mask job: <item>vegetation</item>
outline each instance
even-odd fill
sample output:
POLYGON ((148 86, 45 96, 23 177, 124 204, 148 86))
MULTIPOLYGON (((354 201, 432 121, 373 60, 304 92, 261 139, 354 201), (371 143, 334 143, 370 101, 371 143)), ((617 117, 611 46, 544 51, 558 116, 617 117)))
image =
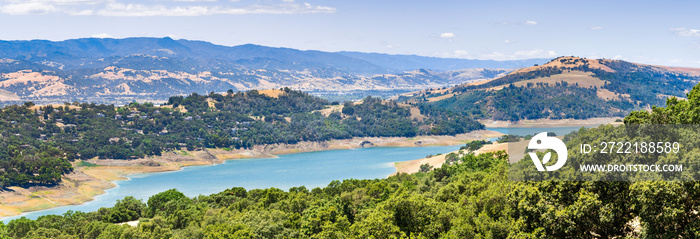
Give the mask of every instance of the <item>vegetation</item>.
POLYGON ((593 117, 623 117, 632 111, 663 104, 666 98, 672 96, 682 96, 700 80, 700 78, 666 71, 649 66, 614 60, 603 60, 599 62, 613 71, 608 71, 598 68, 590 67, 590 60, 579 58, 559 58, 552 61, 561 61, 565 66, 546 66, 523 72, 518 72, 478 85, 459 85, 443 93, 457 95, 421 105, 421 110, 427 109, 431 106, 444 109, 453 109, 458 113, 477 118, 486 118, 515 121, 525 119, 585 119, 593 117), (548 83, 530 83, 515 87, 516 82, 557 75, 572 71, 588 72, 594 77, 604 82, 603 86, 584 87, 564 81, 548 83), (612 98, 604 99, 597 94, 604 89, 612 98))
POLYGON ((121 107, 76 102, 59 106, 48 106, 36 107, 30 102, 20 105, 13 105, 0 109, 0 181, 0 188, 15 185, 57 184, 61 179, 61 174, 73 171, 70 160, 98 158, 127 159, 158 155, 167 152, 185 152, 181 149, 194 150, 205 148, 250 148, 255 145, 283 143, 292 144, 302 141, 323 141, 367 136, 408 137, 428 134, 439 135, 464 133, 472 130, 484 128, 481 124, 464 116, 451 114, 449 110, 437 110, 423 120, 413 120, 409 110, 393 102, 367 96, 360 104, 346 103, 342 111, 325 116, 318 111, 330 104, 327 100, 285 88, 278 97, 271 97, 255 91, 221 94, 178 96, 171 97, 166 106, 159 107, 149 103, 142 104, 134 103, 121 107))
POLYGON ((598 97, 596 88, 583 88, 571 85, 563 81, 552 85, 540 83, 529 86, 516 86, 512 84, 502 89, 493 91, 483 90, 475 90, 465 94, 426 104, 442 108, 462 109, 465 114, 478 118, 492 118, 496 120, 507 120, 516 121, 522 119, 539 119, 543 118, 556 119, 585 119, 593 117, 622 117, 628 112, 634 109, 637 105, 625 100, 605 100, 598 97))
MULTIPOLYGON (((309 190, 302 186, 284 191, 276 188, 247 190, 240 188, 232 188, 216 194, 189 198, 174 189, 151 196, 146 204, 129 197, 119 201, 111 208, 102 208, 96 212, 69 212, 61 216, 51 215, 32 220, 22 218, 0 226, 0 237, 157 238, 388 238, 405 237, 428 238, 610 238, 632 237, 651 238, 695 238, 700 236, 700 219, 697 211, 700 206, 700 183, 696 181, 645 181, 641 182, 617 181, 510 181, 508 171, 511 166, 507 162, 507 155, 502 152, 478 154, 465 154, 455 163, 413 174, 401 174, 384 179, 332 181, 327 187, 309 190), (137 219, 141 222, 136 227, 114 224, 137 219), (634 220, 639 220, 642 225, 634 226, 634 220)), ((671 123, 700 123, 700 86, 696 86, 688 95, 688 100, 669 99, 666 108, 654 108, 651 113, 641 111, 630 114, 624 121, 628 124, 671 123)), ((583 129, 565 140, 575 140, 580 137, 609 137, 603 133, 615 127, 604 127, 600 129, 583 129)))
POLYGON ((464 146, 460 147, 460 150, 475 151, 488 144, 492 144, 492 142, 487 140, 474 140, 469 142, 464 146))
MULTIPOLYGON (((59 238, 295 238, 390 238, 406 237, 427 238, 618 238, 629 237, 654 238, 700 238, 700 198, 700 181, 509 181, 509 170, 529 162, 525 161, 509 166, 506 153, 467 154, 460 157, 455 154, 445 156, 458 159, 434 169, 427 168, 416 174, 401 174, 384 179, 332 181, 327 187, 308 190, 304 186, 291 188, 287 191, 274 188, 247 190, 235 187, 216 194, 190 198, 173 189, 154 195, 144 203, 131 197, 120 200, 112 208, 102 208, 95 212, 69 212, 63 215, 42 216, 36 220, 21 218, 0 226, 0 237, 59 238), (140 221, 137 227, 115 224, 134 220, 140 221), (638 220, 642 225, 633 225, 638 220)), ((700 85, 694 87, 687 95, 688 100, 668 99, 665 108, 655 107, 649 112, 636 110, 624 118, 625 125, 633 128, 650 124, 700 124, 700 85)), ((614 141, 618 128, 609 126, 593 129, 583 129, 564 138, 571 143, 586 137, 588 142, 602 139, 614 141)), ((354 105, 339 116, 341 124, 351 116, 378 109, 378 115, 390 110, 395 115, 405 115, 403 111, 383 103, 372 107, 354 105)), ((380 129, 388 126, 375 122, 367 122, 368 129, 380 129)), ((268 124, 283 121, 274 117, 268 124)), ((697 143, 697 136, 685 139, 697 143)), ((44 157, 50 158, 60 154, 49 154, 44 157)), ((445 116, 457 113, 444 111, 445 116)), ((15 106, 21 110, 29 106, 15 106)), ((33 151, 29 147, 18 150, 33 151)), ((291 114, 280 113, 284 118, 291 114)), ((190 112, 199 112, 193 107, 190 112)))
POLYGON ((285 191, 275 188, 248 190, 233 187, 217 194, 187 198, 174 189, 152 196, 146 204, 129 197, 119 201, 111 208, 102 208, 95 212, 69 212, 61 216, 51 215, 32 220, 22 218, 11 221, 7 226, 0 226, 0 236, 37 238, 46 237, 115 238, 371 238, 412 237, 439 238, 560 238, 623 237, 633 235, 645 237, 698 237, 698 215, 692 211, 698 206, 697 182, 558 182, 554 181, 526 182, 508 180, 506 154, 500 152, 463 156, 460 164, 445 165, 424 173, 402 174, 385 179, 332 181, 327 187, 309 190, 304 187, 295 187, 285 191), (642 233, 636 233, 629 222, 638 217, 642 224, 642 233), (136 227, 115 224, 138 219, 140 223, 136 227))

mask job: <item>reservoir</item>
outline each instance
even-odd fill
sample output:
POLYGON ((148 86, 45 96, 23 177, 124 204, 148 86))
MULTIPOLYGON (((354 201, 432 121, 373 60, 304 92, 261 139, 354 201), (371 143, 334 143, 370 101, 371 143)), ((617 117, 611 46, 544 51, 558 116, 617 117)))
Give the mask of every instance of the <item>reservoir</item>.
POLYGON ((394 162, 418 159, 431 155, 458 150, 460 146, 430 146, 426 147, 385 147, 363 148, 344 150, 335 150, 281 155, 275 158, 238 159, 215 165, 186 167, 179 171, 129 175, 130 180, 114 181, 117 187, 106 190, 104 194, 96 196, 94 200, 78 205, 72 205, 30 212, 17 216, 2 218, 5 223, 23 216, 34 220, 40 216, 54 214, 61 215, 70 210, 87 212, 96 211, 101 207, 113 207, 117 199, 122 199, 127 196, 133 196, 146 202, 148 197, 171 188, 175 188, 190 197, 214 194, 233 187, 243 187, 248 190, 275 187, 287 191, 290 187, 303 186, 310 190, 315 187, 324 187, 334 180, 351 179, 366 179, 385 178, 396 171, 394 167, 394 162))
MULTIPOLYGON (((423 158, 428 155, 443 154, 460 149, 459 146, 395 147, 381 147, 323 151, 282 155, 275 158, 238 159, 215 165, 185 167, 179 171, 129 175, 130 180, 114 181, 117 186, 107 190, 104 194, 96 196, 94 200, 82 204, 59 207, 43 210, 28 212, 18 216, 2 218, 5 223, 22 216, 32 219, 51 214, 61 215, 70 210, 87 212, 96 211, 102 207, 113 207, 117 199, 122 199, 127 196, 133 196, 146 202, 150 196, 169 189, 174 188, 191 197, 216 193, 232 187, 243 187, 248 190, 274 187, 287 191, 290 187, 304 186, 309 190, 315 187, 326 187, 332 180, 385 178, 395 172, 394 162, 406 161, 423 158)), ((487 128, 487 130, 520 135, 533 135, 540 132, 554 132, 559 136, 579 129, 581 127, 550 127, 548 128, 487 128)))

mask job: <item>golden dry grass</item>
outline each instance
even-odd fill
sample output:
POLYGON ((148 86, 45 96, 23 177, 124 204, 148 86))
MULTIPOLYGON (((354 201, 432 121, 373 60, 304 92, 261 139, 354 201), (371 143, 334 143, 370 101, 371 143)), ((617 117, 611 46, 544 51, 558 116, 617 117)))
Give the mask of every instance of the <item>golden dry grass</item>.
POLYGON ((680 67, 659 66, 656 66, 656 67, 669 71, 678 73, 687 74, 691 76, 700 76, 700 68, 680 67))
POLYGON ((331 105, 325 106, 325 108, 324 109, 313 111, 315 112, 319 112, 323 115, 327 117, 332 113, 335 112, 342 112, 343 106, 344 108, 343 104, 338 104, 340 105, 331 105))
POLYGON ((277 98, 283 93, 284 93, 283 91, 276 89, 269 89, 267 90, 258 90, 259 93, 262 94, 266 95, 270 97, 277 98))

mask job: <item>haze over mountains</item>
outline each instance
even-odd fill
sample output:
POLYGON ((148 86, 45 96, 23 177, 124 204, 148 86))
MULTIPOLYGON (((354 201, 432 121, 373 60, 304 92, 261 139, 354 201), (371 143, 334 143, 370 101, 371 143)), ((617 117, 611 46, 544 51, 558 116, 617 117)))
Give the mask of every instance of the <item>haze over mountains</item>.
POLYGON ((394 92, 398 93, 434 87, 448 86, 479 79, 489 79, 506 73, 513 69, 544 63, 546 59, 507 61, 453 59, 402 55, 391 55, 378 53, 305 51, 287 48, 276 48, 249 44, 231 47, 218 45, 203 41, 177 40, 167 38, 137 38, 115 39, 91 38, 75 39, 55 42, 43 40, 21 41, 0 41, 0 100, 7 102, 23 101, 58 102, 77 100, 102 103, 165 99, 171 95, 208 92, 213 91, 263 89, 286 87, 312 92, 339 93, 369 90, 394 92))

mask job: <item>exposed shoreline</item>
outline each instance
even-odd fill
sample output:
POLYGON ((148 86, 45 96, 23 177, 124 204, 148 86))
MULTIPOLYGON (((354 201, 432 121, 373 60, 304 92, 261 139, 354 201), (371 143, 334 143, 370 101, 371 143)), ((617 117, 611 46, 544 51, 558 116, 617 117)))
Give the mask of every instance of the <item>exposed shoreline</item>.
MULTIPOLYGON (((623 123, 614 121, 621 118, 609 117, 605 117, 603 118, 591 118, 583 120, 570 119, 554 120, 550 119, 524 120, 514 122, 508 121, 480 120, 480 122, 489 128, 534 128, 557 127, 595 126, 609 124, 621 124, 623 123)), ((421 165, 428 164, 434 168, 441 167, 445 160, 446 152, 445 154, 413 160, 394 163, 397 170, 397 172, 389 176, 401 173, 414 173, 419 171, 421 165)), ((474 153, 477 154, 487 152, 493 152, 503 150, 508 154, 508 143, 499 144, 498 142, 493 144, 484 146, 474 153)), ((522 158, 522 153, 508 157, 515 159, 522 158)), ((526 145, 521 142, 518 146, 524 149, 526 145)), ((459 154, 458 150, 451 152, 459 154)))
MULTIPOLYGON (((400 162, 396 162, 395 166, 398 171, 388 176, 392 176, 401 173, 405 173, 410 174, 415 173, 420 171, 420 166, 424 164, 428 164, 434 168, 439 168, 445 163, 445 159, 446 155, 450 153, 454 153, 460 155, 459 150, 450 152, 414 160, 400 162)), ((488 144, 479 149, 474 152, 476 156, 481 153, 492 152, 503 150, 507 152, 508 150, 508 143, 499 143, 495 142, 492 144, 488 144)), ((466 154, 466 151, 461 152, 466 154)))
POLYGON ((486 130, 480 130, 453 136, 419 136, 410 138, 402 137, 360 137, 348 139, 319 142, 302 142, 291 145, 285 144, 257 145, 250 149, 207 149, 195 151, 175 151, 165 153, 161 156, 129 160, 99 159, 92 159, 84 161, 77 161, 73 163, 75 171, 64 176, 62 181, 59 185, 50 187, 42 186, 36 186, 27 188, 17 187, 11 187, 6 191, 0 191, 0 219, 5 217, 16 216, 26 212, 34 211, 69 205, 77 205, 93 200, 95 196, 102 194, 107 190, 116 186, 112 181, 121 180, 129 180, 128 175, 159 172, 176 171, 188 166, 211 165, 222 163, 227 160, 276 157, 277 155, 328 150, 349 149, 365 147, 407 147, 459 145, 475 139, 484 139, 501 135, 500 133, 486 130))

